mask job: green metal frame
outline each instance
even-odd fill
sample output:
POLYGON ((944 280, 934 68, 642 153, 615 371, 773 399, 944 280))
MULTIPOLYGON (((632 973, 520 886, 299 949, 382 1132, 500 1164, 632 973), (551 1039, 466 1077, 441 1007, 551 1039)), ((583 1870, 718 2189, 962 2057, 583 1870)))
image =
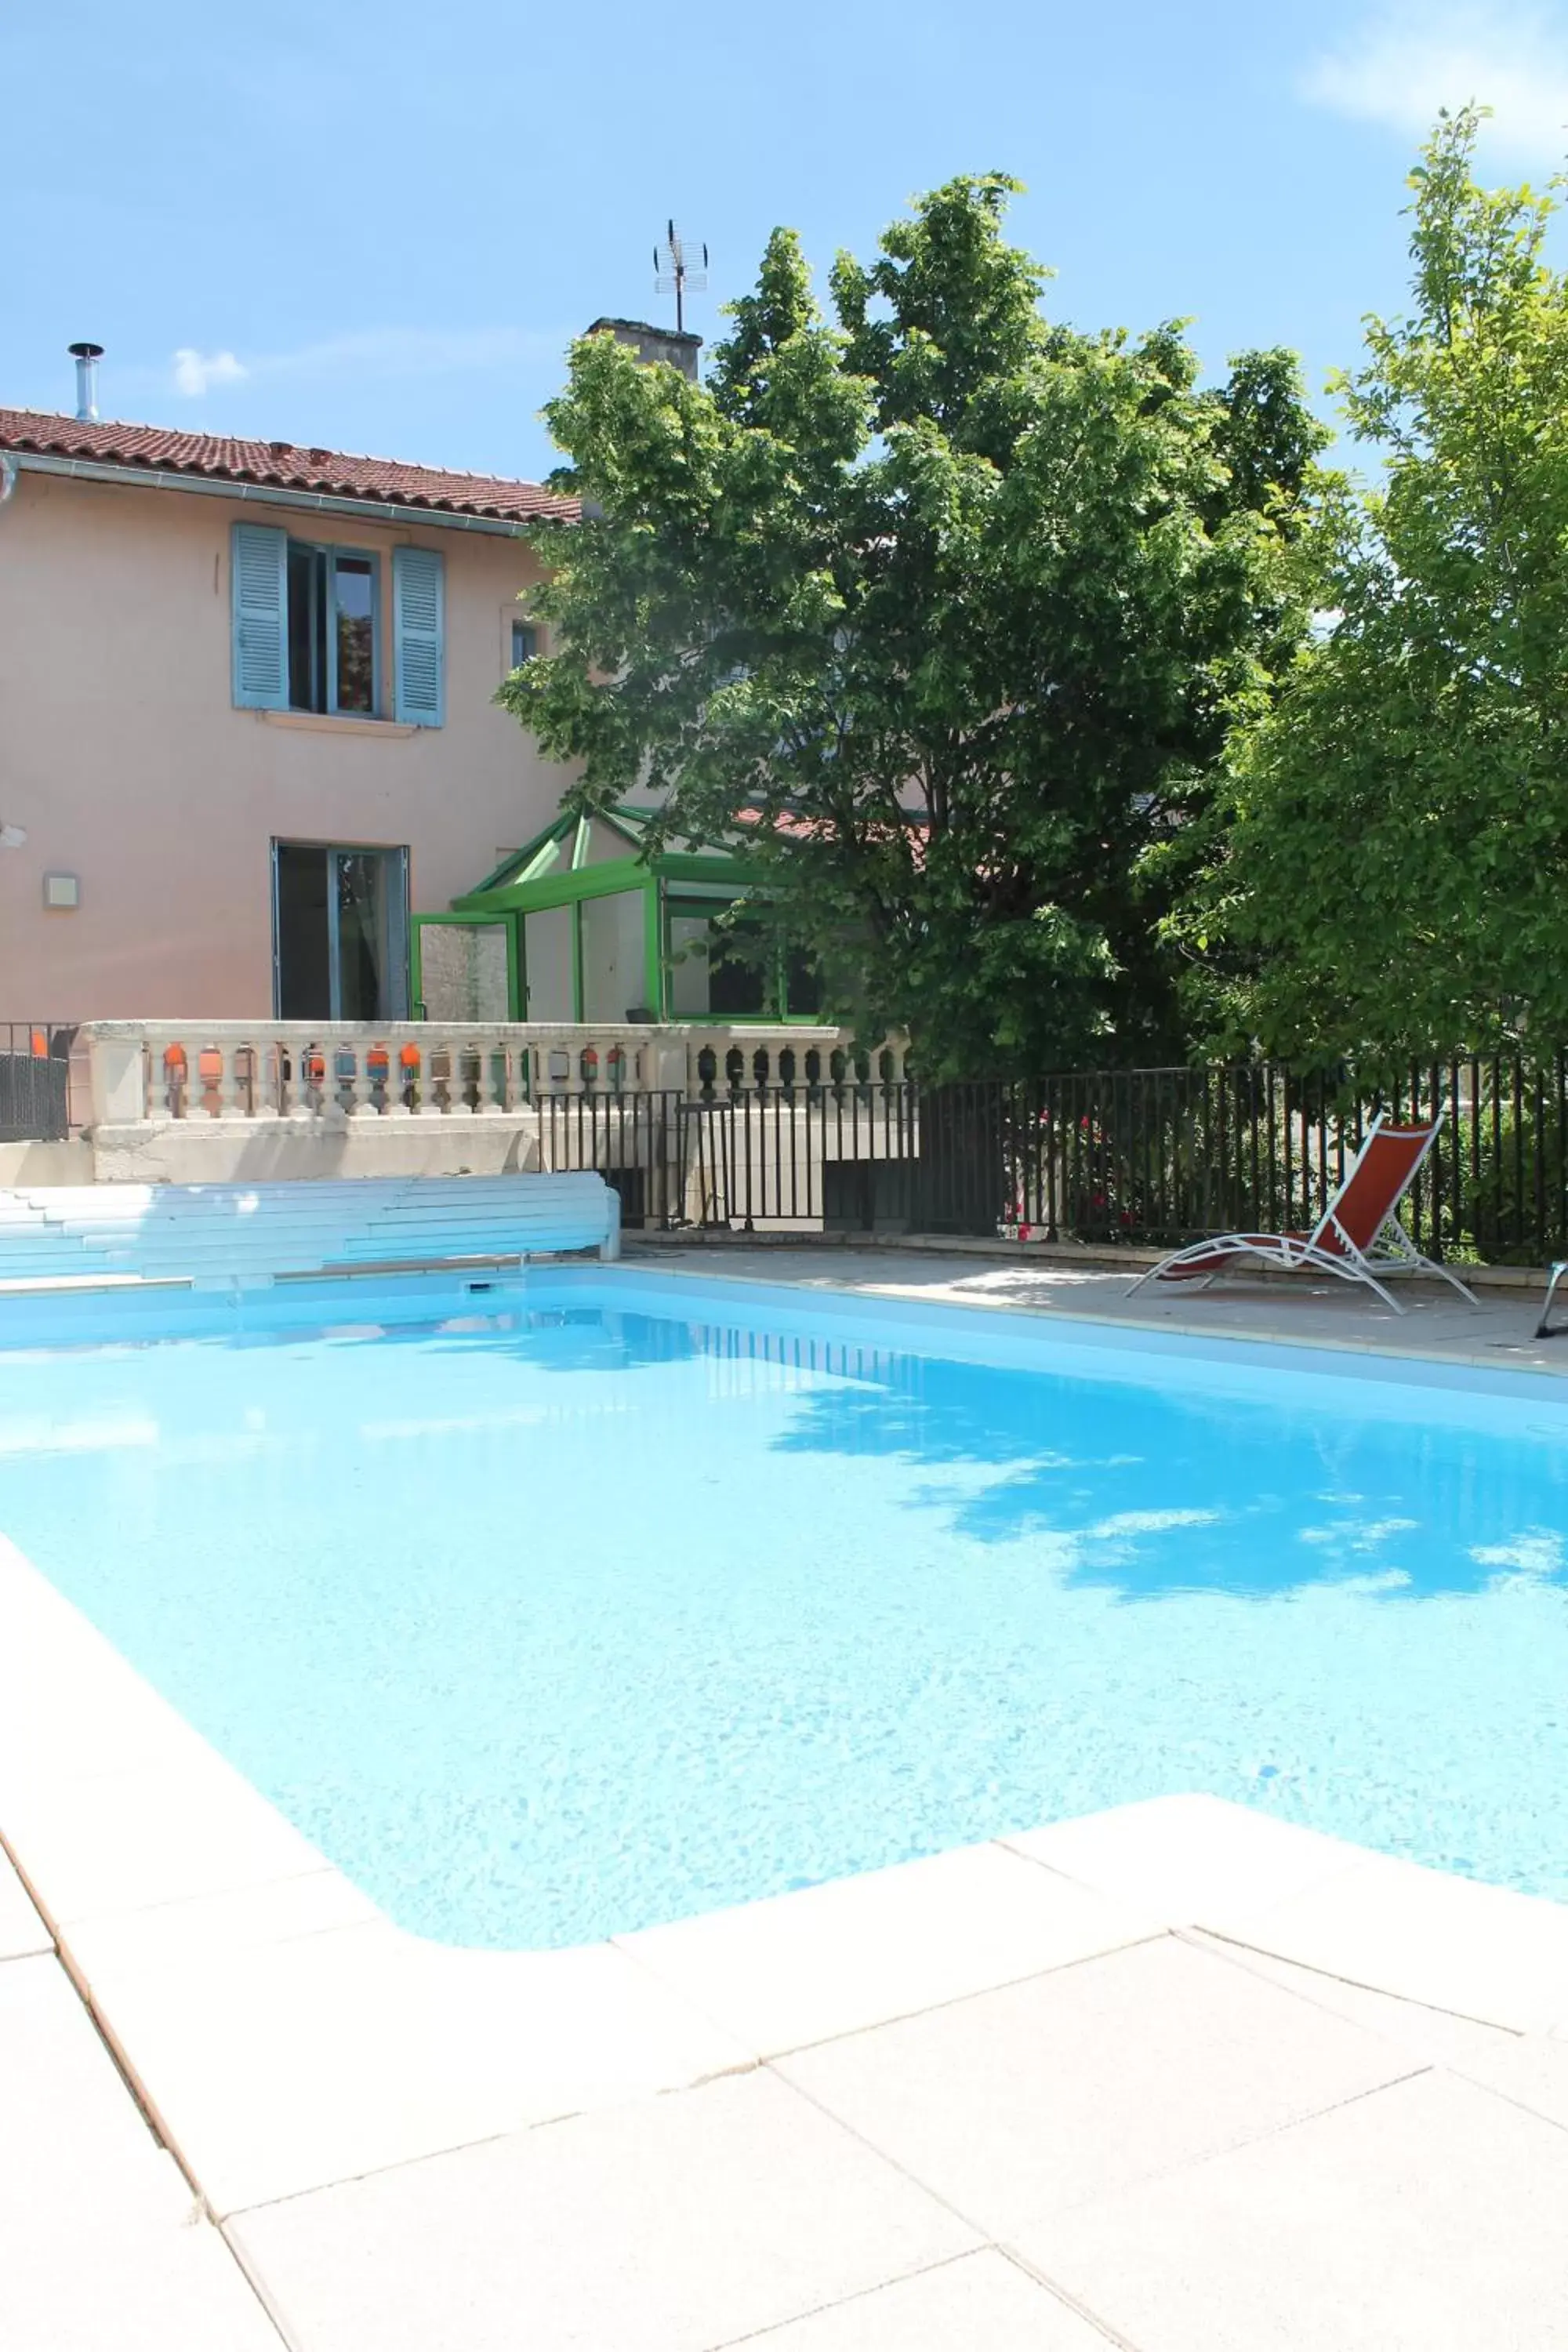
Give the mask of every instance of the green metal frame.
MULTIPOLYGON (((667 1019, 669 995, 668 900, 689 895, 724 904, 763 894, 766 886, 758 867, 745 857, 719 852, 665 851, 647 857, 641 854, 642 835, 652 811, 617 803, 594 818, 563 815, 496 866, 477 888, 454 899, 447 913, 412 917, 410 927, 411 1003, 423 1003, 419 933, 426 924, 506 922, 511 1018, 527 1018, 525 919, 531 913, 570 908, 574 1018, 583 1019, 584 988, 582 906, 589 900, 637 893, 644 905, 644 984, 647 1006, 658 1022, 667 1019), (626 856, 589 862, 595 824, 626 843, 626 856)), ((784 1007, 785 973, 780 964, 777 1002, 784 1007)))
POLYGON ((731 897, 750 895, 763 887, 757 869, 747 862, 721 856, 670 852, 649 860, 636 856, 608 860, 551 877, 482 887, 452 901, 453 911, 478 917, 515 910, 528 912, 646 887, 650 877, 656 881, 700 881, 731 886, 731 897))
POLYGON ((664 887, 657 874, 650 872, 644 885, 645 976, 646 1001, 657 1023, 666 1020, 667 965, 664 950, 664 887))

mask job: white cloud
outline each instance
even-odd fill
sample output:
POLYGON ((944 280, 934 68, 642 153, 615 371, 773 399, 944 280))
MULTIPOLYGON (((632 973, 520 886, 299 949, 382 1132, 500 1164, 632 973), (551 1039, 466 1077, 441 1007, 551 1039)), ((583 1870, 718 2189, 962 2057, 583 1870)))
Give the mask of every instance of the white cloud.
POLYGON ((199 399, 213 386, 241 381, 249 373, 233 352, 226 350, 205 354, 192 347, 182 347, 173 354, 174 388, 183 396, 199 399))
POLYGON ((1568 29, 1538 9, 1511 0, 1493 0, 1493 5, 1422 5, 1420 0, 1386 0, 1338 48, 1315 59, 1300 85, 1307 99, 1342 114, 1384 125, 1413 142, 1427 136, 1441 108, 1452 111, 1473 100, 1491 108, 1494 115, 1484 134, 1488 146, 1525 163, 1556 165, 1568 152, 1568 29))

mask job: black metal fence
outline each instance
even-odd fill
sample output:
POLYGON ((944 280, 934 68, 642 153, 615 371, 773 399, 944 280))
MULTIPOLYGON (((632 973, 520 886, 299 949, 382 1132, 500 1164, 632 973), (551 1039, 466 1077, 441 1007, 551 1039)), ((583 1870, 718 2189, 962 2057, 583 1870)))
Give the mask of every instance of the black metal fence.
POLYGON ((50 1023, 0 1023, 0 1141, 65 1139, 70 1132, 69 1053, 75 1028, 50 1023))
POLYGON ((1173 1244, 1218 1230, 1296 1231, 1314 1222, 1340 1185, 1376 1113, 1422 1121, 1442 1109, 1445 1123, 1399 1213, 1418 1245, 1433 1257, 1534 1264, 1568 1253, 1568 1058, 1532 1062, 1472 1058, 1407 1072, 1397 1085, 1363 1090, 1343 1076, 1302 1077, 1268 1064, 1070 1074, 1012 1086, 960 1086, 942 1089, 928 1102, 916 1195, 930 1231, 1019 1230, 1085 1242, 1173 1244))
POLYGON ((1534 1264, 1568 1254, 1568 1056, 1531 1061, 1468 1059, 1410 1072, 1399 1086, 1376 1091, 1331 1078, 1302 1078, 1269 1064, 1072 1074, 1018 1083, 980 1082, 931 1088, 873 1077, 789 1086, 713 1087, 704 1100, 597 1091, 540 1102, 543 1165, 598 1167, 620 1188, 627 1223, 669 1228, 1033 1235, 1104 1244, 1169 1244, 1226 1229, 1291 1230, 1311 1224, 1342 1180, 1376 1111, 1418 1118, 1444 1108, 1445 1127, 1400 1213, 1417 1244, 1433 1257, 1534 1264))

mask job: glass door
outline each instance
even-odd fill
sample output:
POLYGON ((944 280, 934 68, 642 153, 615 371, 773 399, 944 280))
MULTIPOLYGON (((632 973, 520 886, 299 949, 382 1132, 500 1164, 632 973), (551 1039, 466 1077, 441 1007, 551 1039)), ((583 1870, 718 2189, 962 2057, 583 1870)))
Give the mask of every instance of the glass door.
POLYGON ((278 1018, 373 1022, 405 1019, 408 1014, 407 850, 277 843, 273 845, 275 1002, 278 1018))

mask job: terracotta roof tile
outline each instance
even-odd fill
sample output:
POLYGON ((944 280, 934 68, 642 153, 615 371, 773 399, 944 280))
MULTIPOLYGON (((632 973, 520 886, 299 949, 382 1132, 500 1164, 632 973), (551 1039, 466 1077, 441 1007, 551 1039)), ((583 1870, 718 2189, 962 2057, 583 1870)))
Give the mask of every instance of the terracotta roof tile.
POLYGON ((85 422, 59 415, 0 408, 0 450, 24 451, 259 485, 449 513, 514 521, 546 516, 575 520, 580 509, 577 500, 559 498, 534 483, 438 469, 277 441, 248 440, 109 421, 85 422))

